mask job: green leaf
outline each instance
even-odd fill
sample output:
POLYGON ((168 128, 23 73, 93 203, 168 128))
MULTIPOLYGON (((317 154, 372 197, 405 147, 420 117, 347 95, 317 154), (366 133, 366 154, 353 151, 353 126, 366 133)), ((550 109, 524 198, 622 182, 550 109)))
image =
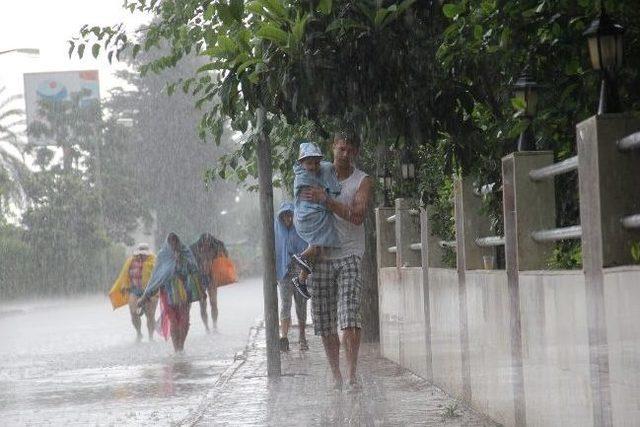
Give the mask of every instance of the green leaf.
POLYGON ((511 39, 511 32, 510 28, 504 28, 501 34, 500 39, 500 48, 504 48, 508 47, 511 39))
POLYGON ((280 0, 256 0, 256 2, 263 6, 265 9, 273 14, 277 17, 284 19, 288 18, 287 10, 285 8, 282 4, 280 0))
POLYGON ((212 4, 210 4, 205 10, 203 14, 203 18, 208 21, 209 20, 211 20, 216 10, 216 5, 212 4))
POLYGON ((217 44, 218 42, 218 46, 223 52, 227 52, 232 53, 236 51, 237 47, 236 43, 230 38, 226 36, 222 36, 218 37, 217 44))
POLYGON ((244 0, 231 0, 230 5, 230 10, 233 17, 236 21, 242 21, 242 20, 244 16, 244 0))
POLYGON ((518 97, 514 97, 510 100, 513 107, 518 110, 523 110, 526 108, 526 104, 524 100, 524 99, 518 97))
POLYGON ((327 15, 331 12, 332 6, 332 0, 320 0, 317 7, 317 11, 325 15, 327 15))
POLYGON ((258 37, 275 42, 276 43, 281 46, 286 46, 288 39, 288 33, 284 31, 275 25, 271 23, 267 23, 262 25, 256 33, 258 37))
POLYGON ((379 26, 383 23, 384 19, 392 12, 389 9, 385 8, 381 8, 377 10, 374 20, 374 24, 375 26, 379 26))
POLYGON ((132 55, 134 59, 138 54, 141 49, 141 46, 139 44, 136 44, 133 46, 132 55))
POLYGON ((81 58, 83 57, 84 51, 86 47, 86 45, 84 44, 80 44, 77 49, 78 57, 81 58))
POLYGON ((340 29, 344 31, 357 28, 367 30, 369 27, 358 22, 350 19, 344 18, 339 18, 332 21, 327 27, 325 31, 330 32, 335 30, 340 29))
POLYGON ((461 10, 460 11, 460 7, 456 4, 454 4, 448 3, 450 4, 445 4, 442 9, 444 14, 447 18, 453 18, 459 14, 461 10))
POLYGON ((197 69, 197 73, 201 73, 203 72, 215 70, 223 69, 227 68, 224 62, 211 62, 202 66, 197 69))
POLYGON ((579 59, 575 57, 572 58, 566 60, 568 61, 565 64, 565 68, 564 70, 565 74, 570 76, 573 75, 580 75, 582 70, 579 59))
POLYGON ((296 42, 301 42, 304 35, 306 23, 310 16, 307 14, 302 17, 298 16, 296 20, 292 29, 292 33, 296 42))
POLYGON ((405 0, 397 6, 397 8, 396 13, 399 15, 403 13, 409 8, 417 1, 415 0, 405 0))
POLYGON ((481 25, 477 24, 474 27, 474 38, 477 40, 481 40, 483 36, 483 29, 481 25))
POLYGON ((255 59, 252 59, 248 60, 239 65, 236 71, 237 74, 241 74, 249 67, 257 63, 258 61, 255 59))
POLYGON ((635 263, 640 263, 640 242, 634 242, 631 246, 631 254, 633 259, 635 263))

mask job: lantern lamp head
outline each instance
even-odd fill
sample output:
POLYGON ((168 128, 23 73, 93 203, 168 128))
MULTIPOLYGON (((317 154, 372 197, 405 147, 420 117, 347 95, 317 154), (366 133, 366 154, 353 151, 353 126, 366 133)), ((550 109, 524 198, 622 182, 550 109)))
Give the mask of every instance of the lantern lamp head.
POLYGON ((541 86, 531 78, 529 72, 525 69, 513 86, 516 98, 520 99, 525 104, 524 112, 525 116, 530 118, 534 117, 537 111, 538 95, 538 91, 541 86))
POLYGON ((587 39, 590 57, 592 65, 595 70, 610 70, 622 67, 623 51, 623 37, 625 30, 621 25, 614 23, 606 13, 603 6, 599 18, 592 21, 589 27, 583 34, 587 39))

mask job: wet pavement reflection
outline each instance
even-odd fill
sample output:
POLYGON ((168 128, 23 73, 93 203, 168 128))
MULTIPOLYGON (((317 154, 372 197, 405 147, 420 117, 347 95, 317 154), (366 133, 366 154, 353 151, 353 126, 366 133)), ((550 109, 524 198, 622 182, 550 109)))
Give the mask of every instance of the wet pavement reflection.
POLYGON ((183 354, 174 354, 170 343, 156 335, 154 342, 135 342, 135 334, 126 308, 113 312, 107 298, 99 296, 54 300, 5 303, 0 306, 0 425, 46 424, 57 425, 71 424, 112 425, 153 423, 159 425, 169 425, 179 421, 198 405, 205 394, 213 386, 220 375, 233 361, 235 353, 245 347, 249 330, 262 315, 262 283, 257 280, 248 280, 219 290, 220 315, 217 333, 207 334, 202 324, 196 303, 191 312, 191 328, 183 354))

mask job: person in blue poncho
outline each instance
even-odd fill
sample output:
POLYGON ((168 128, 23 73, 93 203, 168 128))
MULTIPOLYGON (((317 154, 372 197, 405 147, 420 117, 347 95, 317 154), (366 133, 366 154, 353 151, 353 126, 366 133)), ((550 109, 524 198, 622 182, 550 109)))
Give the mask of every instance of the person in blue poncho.
POLYGON ((174 233, 169 233, 165 242, 159 252, 156 261, 151 277, 143 294, 138 301, 138 306, 142 307, 155 293, 159 291, 162 311, 161 318, 161 332, 166 340, 170 334, 175 352, 182 352, 189 328, 189 313, 191 303, 200 300, 203 296, 203 290, 200 280, 200 276, 196 260, 190 249, 180 241, 179 237, 174 233))
POLYGON ((299 328, 299 340, 300 350, 307 350, 308 346, 305 335, 307 308, 307 302, 298 292, 294 292, 292 282, 295 272, 295 266, 292 262, 292 256, 305 250, 307 244, 299 236, 293 224, 294 204, 284 201, 277 212, 274 221, 274 226, 276 250, 276 273, 281 301, 280 320, 281 331, 280 346, 281 351, 289 351, 288 333, 291 322, 291 314, 292 298, 295 302, 295 307, 299 328))
POLYGON ((312 142, 304 141, 300 144, 298 160, 294 166, 294 190, 295 202, 294 221, 297 232, 308 245, 307 249, 301 253, 293 255, 293 259, 301 268, 298 277, 292 279, 293 286, 307 299, 311 298, 307 285, 307 278, 313 269, 313 264, 322 252, 323 248, 337 247, 339 242, 333 213, 323 204, 301 199, 300 193, 306 189, 314 187, 323 188, 329 196, 334 197, 340 194, 340 184, 337 180, 333 164, 323 160, 323 156, 318 146, 312 142))

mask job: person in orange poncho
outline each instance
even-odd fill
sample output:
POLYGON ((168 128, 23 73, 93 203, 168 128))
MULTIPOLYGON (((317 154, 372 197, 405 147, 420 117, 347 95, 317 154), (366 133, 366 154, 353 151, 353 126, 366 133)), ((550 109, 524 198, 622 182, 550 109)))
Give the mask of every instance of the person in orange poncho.
MULTIPOLYGON (((141 243, 135 249, 132 256, 127 259, 119 275, 109 293, 113 308, 115 309, 128 304, 130 311, 132 323, 137 333, 137 340, 141 341, 142 337, 141 328, 141 314, 137 306, 138 300, 142 295, 148 283, 155 264, 155 256, 150 250, 149 245, 145 243, 141 243)), ((149 340, 153 341, 153 333, 155 329, 155 319, 154 319, 158 298, 152 298, 144 306, 142 312, 146 315, 149 340)))
MULTIPOLYGON (((189 246, 197 261, 201 276, 201 283, 208 294, 211 308, 211 315, 213 332, 217 330, 218 311, 217 296, 217 287, 222 284, 216 282, 213 267, 214 260, 221 256, 228 257, 228 253, 223 242, 217 239, 212 235, 208 233, 203 233, 196 242, 189 246)), ((206 295, 200 301, 201 317, 207 331, 209 331, 208 319, 206 301, 206 295)))

